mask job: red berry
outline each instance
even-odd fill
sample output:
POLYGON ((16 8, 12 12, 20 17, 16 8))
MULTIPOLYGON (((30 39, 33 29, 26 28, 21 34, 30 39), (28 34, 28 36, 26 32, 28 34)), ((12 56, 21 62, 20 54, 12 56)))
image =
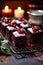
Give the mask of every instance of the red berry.
POLYGON ((3 21, 6 22, 8 20, 4 18, 3 17, 3 21))
POLYGON ((31 27, 33 25, 31 21, 30 24, 31 27))
POLYGON ((33 32, 36 32, 36 30, 33 26, 32 28, 33 32))
POLYGON ((10 23, 8 23, 8 26, 12 26, 12 24, 10 23))
POLYGON ((34 48, 34 45, 30 43, 29 42, 28 47, 33 48, 34 48))
POLYGON ((11 23, 11 21, 6 19, 6 20, 3 21, 6 23, 11 23))
POLYGON ((22 24, 26 24, 26 20, 22 21, 24 23, 22 24))
POLYGON ((11 23, 11 20, 8 20, 8 23, 11 23))
POLYGON ((3 19, 5 18, 1 18, 1 21, 5 20, 3 19))
POLYGON ((35 45, 31 44, 31 48, 34 48, 34 46, 35 45))
POLYGON ((21 17, 17 20, 22 21, 25 19, 22 17, 21 17))
POLYGON ((5 23, 8 23, 8 20, 4 20, 5 23))
POLYGON ((16 28, 16 24, 14 24, 13 27, 16 28))
POLYGON ((28 47, 31 47, 31 45, 32 44, 28 43, 28 47))
POLYGON ((18 33, 23 34, 24 32, 24 31, 18 28, 18 30, 17 28, 18 33))
POLYGON ((37 26, 33 26, 32 28, 33 32, 34 32, 38 31, 38 27, 37 26))

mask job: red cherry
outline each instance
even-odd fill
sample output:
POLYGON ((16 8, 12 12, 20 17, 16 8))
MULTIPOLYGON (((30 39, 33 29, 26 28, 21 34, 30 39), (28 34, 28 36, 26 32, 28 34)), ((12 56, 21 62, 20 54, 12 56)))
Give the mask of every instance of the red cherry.
POLYGON ((18 33, 21 33, 20 29, 17 29, 18 33))
POLYGON ((36 25, 35 27, 36 31, 38 31, 38 27, 36 25))
POLYGON ((31 27, 33 25, 31 21, 30 24, 31 27))
POLYGON ((32 28, 33 32, 34 32, 38 31, 38 27, 37 26, 33 26, 32 28))
POLYGON ((25 33, 23 32, 25 31, 21 30, 21 34, 25 33))
POLYGON ((8 23, 11 23, 11 20, 8 20, 8 23))
POLYGON ((31 45, 32 44, 28 43, 28 47, 31 47, 31 45))
POLYGON ((13 27, 16 28, 16 24, 14 24, 13 27))
POLYGON ((5 23, 8 23, 8 20, 4 20, 5 23))
POLYGON ((25 21, 24 19, 23 24, 26 24, 26 20, 25 21))
POLYGON ((6 19, 6 20, 3 21, 6 23, 11 23, 11 21, 6 19))
POLYGON ((5 18, 1 18, 1 21, 5 20, 3 19, 5 18))
POLYGON ((8 23, 8 26, 12 26, 11 23, 8 23))
POLYGON ((24 32, 24 31, 18 28, 17 30, 19 34, 23 34, 24 32))
POLYGON ((34 48, 34 46, 35 45, 31 44, 31 48, 34 48))
POLYGON ((17 20, 22 21, 25 19, 22 17, 21 17, 17 20))
POLYGON ((28 47, 33 48, 34 48, 34 45, 30 43, 29 42, 28 47))
POLYGON ((32 28, 33 32, 36 32, 36 30, 33 26, 32 28))
POLYGON ((7 22, 5 21, 7 20, 3 19, 4 22, 7 22))

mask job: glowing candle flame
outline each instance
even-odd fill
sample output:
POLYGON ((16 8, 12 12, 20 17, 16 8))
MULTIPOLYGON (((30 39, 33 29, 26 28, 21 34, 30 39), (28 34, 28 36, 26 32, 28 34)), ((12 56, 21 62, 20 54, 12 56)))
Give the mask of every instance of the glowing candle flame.
POLYGON ((14 10, 14 15, 16 18, 23 17, 24 13, 24 11, 25 10, 21 9, 21 7, 18 7, 18 8, 14 10))
POLYGON ((5 12, 8 12, 8 6, 5 6, 5 12))
POLYGON ((21 9, 21 7, 18 7, 18 11, 22 10, 21 9))

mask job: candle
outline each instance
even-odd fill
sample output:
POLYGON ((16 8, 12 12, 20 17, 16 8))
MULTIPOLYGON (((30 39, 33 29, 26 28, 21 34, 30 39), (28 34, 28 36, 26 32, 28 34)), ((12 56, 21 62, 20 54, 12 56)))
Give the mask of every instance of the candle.
POLYGON ((4 7, 6 8, 2 9, 2 14, 5 15, 11 15, 12 11, 13 10, 8 8, 10 7, 6 6, 4 7))
POLYGON ((18 8, 14 10, 14 17, 16 18, 23 17, 24 13, 24 11, 25 10, 21 9, 21 7, 18 7, 18 8))

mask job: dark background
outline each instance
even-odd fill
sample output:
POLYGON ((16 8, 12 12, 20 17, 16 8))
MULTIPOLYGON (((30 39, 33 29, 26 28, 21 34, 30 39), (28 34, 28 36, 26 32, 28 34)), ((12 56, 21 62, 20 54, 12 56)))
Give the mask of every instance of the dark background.
MULTIPOLYGON (((1 0, 0 3, 0 16, 2 16, 2 12, 1 11, 7 4, 9 7, 10 8, 14 11, 14 8, 15 10, 18 6, 22 6, 20 7, 25 10, 25 14, 23 15, 27 16, 27 13, 26 12, 31 9, 32 10, 38 9, 42 9, 43 11, 43 0, 1 0), (34 8, 33 5, 30 9, 29 4, 34 5, 36 6, 34 8)), ((12 12, 12 16, 14 16, 14 12, 12 12)))

